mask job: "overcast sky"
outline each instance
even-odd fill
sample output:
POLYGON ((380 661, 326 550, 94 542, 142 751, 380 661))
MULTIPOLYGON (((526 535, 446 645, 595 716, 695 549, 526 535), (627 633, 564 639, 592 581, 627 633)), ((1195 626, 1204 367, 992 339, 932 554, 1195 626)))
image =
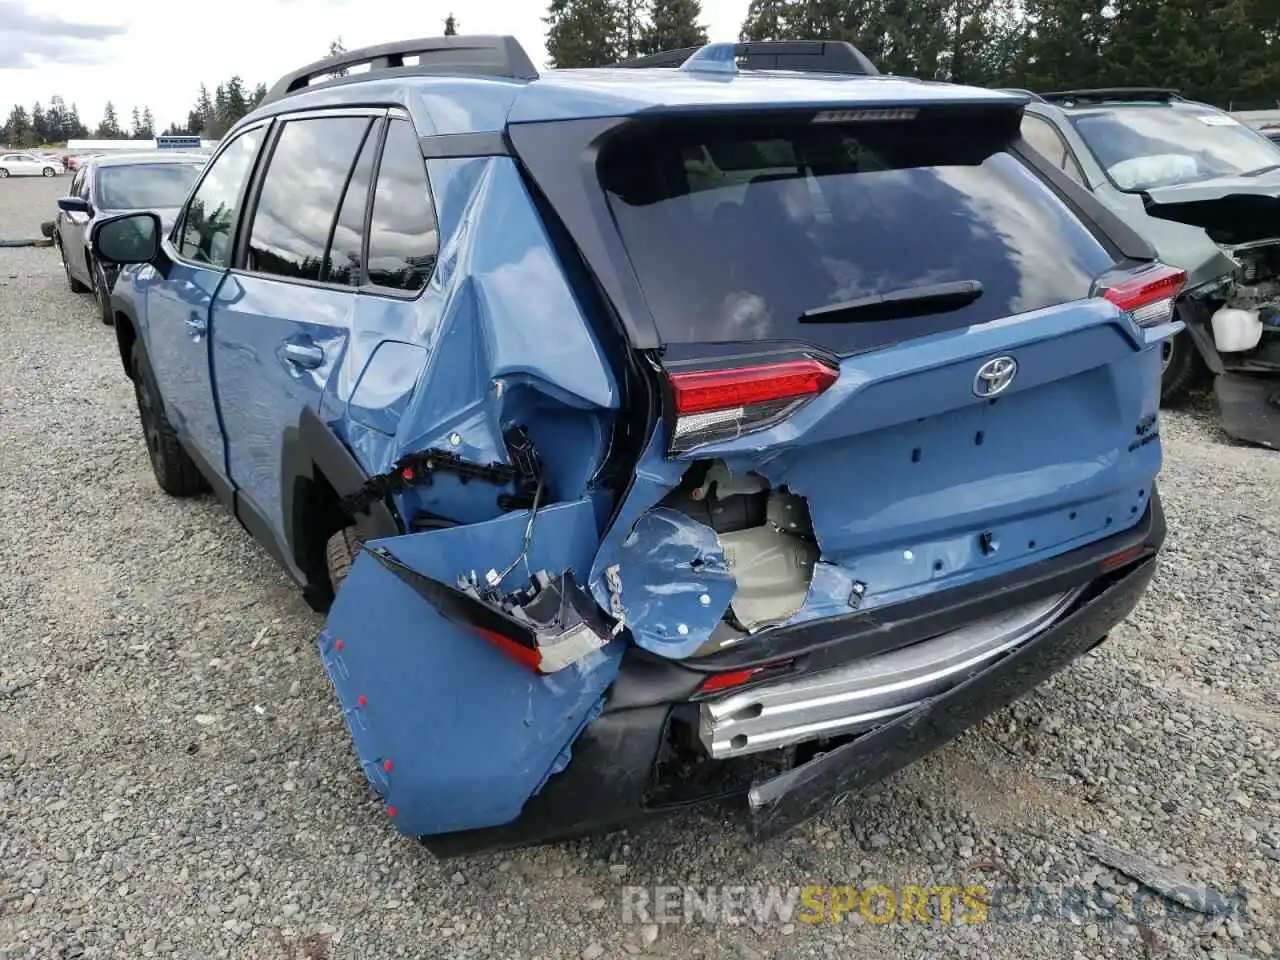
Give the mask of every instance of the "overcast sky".
MULTIPOLYGON (((545 0, 219 0, 215 3, 198 3, 193 0, 127 0, 121 3, 95 0, 0 0, 0 108, 6 113, 15 101, 30 109, 35 100, 47 105, 54 93, 77 105, 82 119, 92 129, 101 118, 105 101, 113 99, 121 122, 127 124, 132 106, 151 106, 158 128, 186 118, 202 81, 212 88, 226 77, 239 73, 249 90, 258 82, 273 83, 280 75, 326 54, 329 42, 339 35, 348 48, 414 37, 440 35, 444 18, 453 10, 464 33, 515 34, 537 65, 545 64, 545 0)), ((737 37, 749 0, 703 0, 703 20, 713 40, 731 40, 737 37)))

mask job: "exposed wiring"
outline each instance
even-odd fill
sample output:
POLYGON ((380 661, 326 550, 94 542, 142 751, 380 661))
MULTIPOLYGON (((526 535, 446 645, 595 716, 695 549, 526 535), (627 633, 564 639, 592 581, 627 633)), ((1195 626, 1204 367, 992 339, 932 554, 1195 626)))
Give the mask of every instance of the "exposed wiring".
POLYGON ((530 547, 535 522, 543 489, 543 482, 539 480, 535 491, 528 521, 526 525, 520 552, 506 568, 499 573, 493 583, 494 587, 500 584, 511 571, 523 560, 525 564, 526 571, 532 580, 532 575, 527 558, 530 547))

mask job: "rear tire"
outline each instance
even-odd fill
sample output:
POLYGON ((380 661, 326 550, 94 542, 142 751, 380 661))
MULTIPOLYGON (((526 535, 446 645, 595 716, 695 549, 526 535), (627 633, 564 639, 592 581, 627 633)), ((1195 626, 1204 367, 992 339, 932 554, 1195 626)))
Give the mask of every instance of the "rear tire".
POLYGON ((45 167, 42 171, 42 176, 47 178, 49 177, 53 177, 57 175, 55 169, 51 167, 45 167))
POLYGON ((114 320, 110 302, 110 292, 107 288, 105 274, 101 267, 95 262, 90 261, 90 268, 93 285, 92 291, 96 301, 102 322, 107 325, 112 325, 114 320))
POLYGON ((63 246, 60 236, 58 236, 55 241, 63 268, 68 288, 72 293, 80 294, 88 291, 88 288, 76 278, 71 271, 66 252, 63 246))
POLYGON ((338 531, 327 541, 325 550, 326 564, 331 585, 335 595, 346 578, 356 557, 363 548, 364 539, 355 526, 348 526, 338 531))
POLYGON ((132 348, 135 393, 147 449, 157 483, 164 492, 174 497, 189 497, 203 492, 206 486, 204 479, 193 461, 182 447, 172 426, 164 413, 160 395, 150 368, 146 354, 140 342, 135 341, 132 348))
POLYGON ((1181 331, 1163 345, 1161 385, 1161 403, 1166 406, 1176 406, 1186 401, 1190 392, 1203 380, 1208 369, 1194 342, 1186 331, 1181 331))

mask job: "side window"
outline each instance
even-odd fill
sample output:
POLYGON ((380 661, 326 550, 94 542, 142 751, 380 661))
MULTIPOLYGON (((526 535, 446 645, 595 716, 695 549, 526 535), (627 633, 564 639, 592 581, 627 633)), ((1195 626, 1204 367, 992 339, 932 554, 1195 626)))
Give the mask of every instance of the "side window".
POLYGON ((230 263, 233 239, 232 232, 242 188, 252 169, 253 162, 262 143, 265 127, 258 127, 242 133, 213 161, 190 201, 184 214, 178 244, 181 256, 192 261, 217 267, 226 267, 230 263))
POLYGON ((314 281, 321 280, 326 250, 348 178, 372 121, 368 116, 333 116, 289 120, 284 124, 271 155, 253 217, 246 266, 251 271, 314 281))
POLYGON ((365 217, 378 143, 378 130, 376 126, 367 136, 353 170, 336 220, 333 226, 323 281, 356 287, 363 283, 364 271, 363 248, 365 217))
POLYGON ((435 266, 438 248, 437 222, 426 174, 425 164, 413 126, 404 119, 392 119, 389 124, 385 145, 376 183, 368 245, 367 269, 369 282, 375 285, 405 291, 418 291, 424 288, 435 266))
POLYGON ((1070 154, 1066 142, 1050 123, 1027 113, 1023 119, 1021 130, 1023 139, 1052 163, 1061 169, 1079 183, 1084 184, 1084 177, 1075 160, 1070 154))
POLYGON ((85 178, 85 168, 81 167, 76 173, 69 188, 69 195, 87 198, 86 193, 82 191, 85 178))

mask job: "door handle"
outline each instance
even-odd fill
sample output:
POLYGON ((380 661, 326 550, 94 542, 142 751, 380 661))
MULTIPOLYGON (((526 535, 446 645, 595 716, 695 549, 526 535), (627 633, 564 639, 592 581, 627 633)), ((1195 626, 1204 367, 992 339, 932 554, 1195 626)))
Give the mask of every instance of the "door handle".
POLYGON ((288 361, 306 369, 315 369, 323 364, 325 357, 323 349, 313 343, 301 342, 287 342, 284 346, 284 355, 288 361))

